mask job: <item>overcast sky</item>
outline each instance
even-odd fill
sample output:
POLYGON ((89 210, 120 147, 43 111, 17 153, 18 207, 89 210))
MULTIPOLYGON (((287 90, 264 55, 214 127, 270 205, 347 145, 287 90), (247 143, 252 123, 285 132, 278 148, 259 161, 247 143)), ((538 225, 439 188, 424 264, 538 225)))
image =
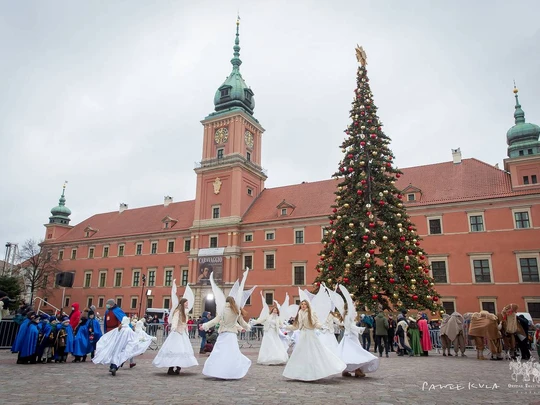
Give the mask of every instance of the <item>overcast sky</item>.
POLYGON ((51 209, 58 201, 64 180, 68 180, 67 205, 72 211, 72 225, 96 213, 114 211, 122 201, 132 208, 163 203, 163 195, 171 195, 177 201, 195 198, 194 162, 201 159, 203 129, 199 121, 213 111, 213 94, 230 72, 237 10, 241 15, 240 40, 243 77, 255 93, 255 116, 266 130, 263 139, 263 165, 268 171, 267 187, 327 179, 336 171, 356 80, 355 44, 363 44, 368 56, 368 69, 375 100, 399 168, 452 160, 450 149, 460 147, 464 158, 474 157, 490 164, 501 163, 506 156, 506 132, 513 124, 512 79, 516 80, 527 121, 540 123, 540 2, 536 1, 279 1, 66 1, 7 1, 0 3, 0 160, 2 179, 0 210, 0 259, 4 259, 4 242, 22 243, 27 238, 43 238, 51 209))

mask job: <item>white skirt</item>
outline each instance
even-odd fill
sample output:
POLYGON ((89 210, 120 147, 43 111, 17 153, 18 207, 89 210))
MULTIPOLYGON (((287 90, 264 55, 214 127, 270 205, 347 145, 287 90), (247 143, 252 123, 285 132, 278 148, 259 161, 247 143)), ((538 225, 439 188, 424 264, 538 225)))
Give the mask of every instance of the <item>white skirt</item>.
POLYGON ((314 330, 304 329, 300 331, 300 338, 297 342, 283 373, 284 377, 297 380, 310 381, 321 379, 336 374, 340 373, 346 368, 346 364, 337 356, 322 344, 316 335, 314 330))
POLYGON ((322 344, 334 353, 335 355, 339 357, 339 353, 338 348, 339 345, 337 340, 335 336, 332 332, 328 331, 325 332, 325 333, 317 331, 316 333, 318 337, 322 344))
POLYGON ((257 361, 258 364, 267 365, 272 365, 283 364, 287 362, 288 358, 287 350, 284 345, 278 333, 275 329, 270 329, 267 331, 265 331, 263 337, 257 361))
POLYGON ((345 333, 345 334, 339 345, 338 350, 340 358, 347 363, 347 367, 345 371, 351 372, 359 368, 365 373, 375 372, 379 366, 379 358, 364 349, 359 342, 358 336, 351 333, 345 333))
POLYGON ((229 332, 220 333, 211 353, 204 365, 202 373, 206 376, 222 379, 241 379, 246 375, 251 365, 251 361, 239 351, 237 334, 229 332))
POLYGON ((91 360, 96 364, 114 364, 119 367, 119 366, 132 356, 127 355, 126 349, 129 343, 133 343, 138 336, 129 328, 124 327, 120 331, 115 328, 108 332, 100 338, 96 345, 95 357, 91 360))
POLYGON ((194 355, 194 352, 190 341, 188 337, 187 333, 179 333, 174 331, 169 334, 152 363, 156 367, 179 367, 186 368, 198 365, 198 362, 194 355))

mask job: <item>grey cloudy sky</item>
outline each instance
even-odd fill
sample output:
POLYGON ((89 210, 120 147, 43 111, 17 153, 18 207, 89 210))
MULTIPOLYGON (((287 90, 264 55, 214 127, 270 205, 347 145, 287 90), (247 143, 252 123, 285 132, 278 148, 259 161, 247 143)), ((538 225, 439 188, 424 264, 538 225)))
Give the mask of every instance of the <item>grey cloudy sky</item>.
POLYGON ((263 165, 268 171, 267 187, 327 179, 336 171, 355 84, 356 63, 354 48, 358 42, 367 50, 372 91, 399 167, 415 166, 451 160, 451 148, 461 147, 464 158, 475 157, 491 164, 501 163, 506 156, 505 132, 513 125, 512 79, 516 79, 527 120, 540 124, 540 2, 536 1, 280 1, 67 1, 13 1, 0 4, 0 143, 2 182, 0 209, 0 242, 22 242, 29 237, 42 238, 50 209, 57 204, 64 179, 69 181, 66 197, 73 225, 96 213, 114 211, 122 201, 131 208, 162 203, 164 195, 172 195, 175 201, 195 198, 194 162, 201 159, 202 127, 199 121, 213 111, 213 94, 230 72, 237 9, 241 16, 241 70, 256 99, 255 116, 266 129, 263 141, 263 165))

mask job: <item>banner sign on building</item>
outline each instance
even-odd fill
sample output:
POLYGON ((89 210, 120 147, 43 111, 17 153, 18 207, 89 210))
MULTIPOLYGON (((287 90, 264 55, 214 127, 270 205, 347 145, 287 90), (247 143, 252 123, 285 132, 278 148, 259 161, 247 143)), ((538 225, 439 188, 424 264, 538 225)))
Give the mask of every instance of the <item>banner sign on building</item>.
POLYGON ((208 248, 204 249, 199 249, 198 262, 197 285, 210 285, 209 277, 213 272, 213 277, 216 283, 223 283, 223 258, 224 248, 208 248))

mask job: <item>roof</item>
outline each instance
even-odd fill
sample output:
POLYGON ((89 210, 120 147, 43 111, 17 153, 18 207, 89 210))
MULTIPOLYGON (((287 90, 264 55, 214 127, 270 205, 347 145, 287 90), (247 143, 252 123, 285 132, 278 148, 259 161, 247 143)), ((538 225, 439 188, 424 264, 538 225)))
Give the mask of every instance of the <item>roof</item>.
POLYGON ((131 209, 127 209, 120 213, 119 211, 97 214, 87 219, 73 227, 69 232, 54 241, 54 243, 60 243, 78 240, 102 238, 153 233, 168 233, 190 228, 193 224, 195 200, 171 203, 167 207, 163 204, 159 205, 131 209), (179 222, 164 230, 162 220, 168 216, 179 222), (98 231, 89 238, 85 238, 85 230, 88 226, 98 231))

